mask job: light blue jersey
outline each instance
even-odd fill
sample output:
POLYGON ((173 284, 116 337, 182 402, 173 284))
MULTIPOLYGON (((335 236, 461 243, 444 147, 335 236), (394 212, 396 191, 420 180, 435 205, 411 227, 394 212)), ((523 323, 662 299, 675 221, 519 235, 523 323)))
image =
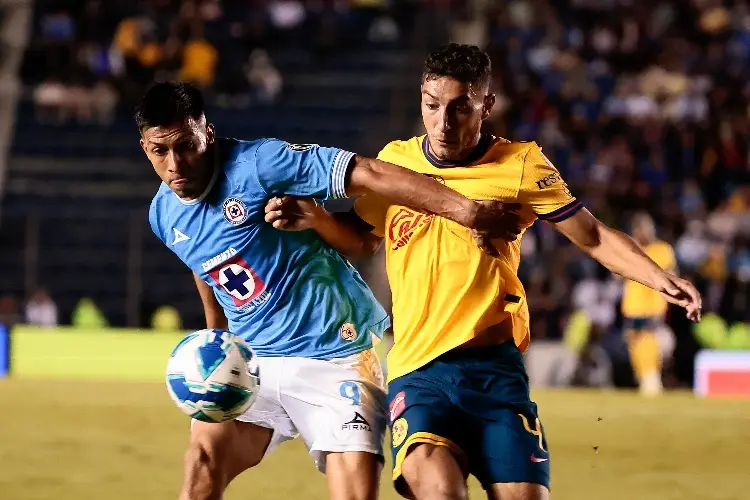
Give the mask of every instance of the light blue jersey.
POLYGON ((229 321, 229 329, 249 342, 259 356, 294 356, 323 359, 347 356, 372 347, 372 333, 380 338, 391 321, 356 270, 335 250, 322 241, 314 231, 287 232, 276 229, 264 221, 264 207, 271 196, 284 194, 328 199, 345 197, 345 176, 353 154, 339 149, 307 145, 292 145, 276 139, 245 141, 217 139, 214 175, 204 194, 194 201, 184 202, 163 183, 151 204, 149 218, 154 233, 193 271, 211 286, 229 321))

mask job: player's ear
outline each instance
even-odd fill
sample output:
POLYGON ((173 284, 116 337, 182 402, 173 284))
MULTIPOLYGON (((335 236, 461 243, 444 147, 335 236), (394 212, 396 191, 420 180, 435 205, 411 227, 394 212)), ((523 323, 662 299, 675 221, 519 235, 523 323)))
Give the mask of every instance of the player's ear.
POLYGON ((215 139, 215 129, 212 123, 207 123, 206 128, 207 144, 210 145, 214 143, 215 139))
POLYGON ((494 106, 496 101, 496 95, 493 93, 488 93, 484 98, 484 104, 482 116, 483 121, 489 117, 494 106))
POLYGON ((145 141, 142 135, 139 142, 141 147, 145 154, 146 153, 147 153, 145 141))

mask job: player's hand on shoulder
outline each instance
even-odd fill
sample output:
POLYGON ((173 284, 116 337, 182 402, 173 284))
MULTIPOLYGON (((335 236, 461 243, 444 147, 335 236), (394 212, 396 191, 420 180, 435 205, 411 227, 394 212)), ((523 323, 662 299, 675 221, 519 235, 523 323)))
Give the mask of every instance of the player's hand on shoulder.
POLYGON ((515 241, 523 229, 518 211, 522 206, 517 203, 508 203, 497 201, 486 200, 477 202, 478 208, 472 233, 478 245, 491 255, 498 256, 496 245, 491 240, 515 241))
POLYGON ((691 321, 696 322, 700 321, 702 310, 702 299, 700 294, 692 283, 667 272, 662 272, 656 279, 656 288, 665 299, 669 302, 684 308, 687 316, 691 321))
POLYGON ((318 217, 324 214, 324 210, 313 198, 300 198, 289 196, 282 197, 274 197, 269 200, 265 207, 265 221, 273 225, 274 228, 289 231, 299 231, 314 228, 318 217))

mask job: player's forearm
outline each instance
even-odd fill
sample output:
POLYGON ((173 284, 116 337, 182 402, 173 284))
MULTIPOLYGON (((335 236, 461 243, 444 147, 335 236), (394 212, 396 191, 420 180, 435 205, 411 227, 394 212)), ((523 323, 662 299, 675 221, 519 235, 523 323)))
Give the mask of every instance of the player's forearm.
POLYGON ((315 224, 313 228, 324 241, 329 245, 345 256, 351 258, 359 258, 372 256, 379 248, 381 239, 371 234, 364 234, 359 231, 348 224, 339 220, 321 207, 320 211, 315 218, 315 224))
POLYGON ((653 288, 657 287, 658 278, 665 272, 649 257, 645 253, 635 241, 624 233, 608 227, 600 222, 587 209, 582 209, 571 217, 555 224, 555 228, 563 234, 580 248, 612 272, 632 280, 653 288))
POLYGON ((386 162, 357 155, 353 160, 353 164, 350 168, 347 189, 348 194, 363 194, 370 192, 390 199, 396 204, 406 206, 447 218, 467 227, 475 227, 478 211, 478 204, 429 177, 386 162))
POLYGON ((195 282, 204 308, 204 312, 206 320, 206 328, 213 329, 219 329, 228 331, 228 321, 221 306, 216 299, 210 286, 203 281, 199 276, 193 273, 195 282))
POLYGON ((655 277, 664 272, 642 249, 631 237, 615 229, 599 224, 597 228, 598 236, 587 245, 582 246, 583 250, 609 270, 627 279, 635 281, 652 288, 656 287, 655 277))

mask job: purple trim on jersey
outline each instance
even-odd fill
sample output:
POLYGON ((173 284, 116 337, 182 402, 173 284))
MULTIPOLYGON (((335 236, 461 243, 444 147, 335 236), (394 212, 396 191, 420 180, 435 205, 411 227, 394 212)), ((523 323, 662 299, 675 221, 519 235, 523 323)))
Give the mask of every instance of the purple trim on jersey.
POLYGON ((422 150, 425 157, 432 165, 438 168, 442 168, 463 167, 471 164, 483 157, 488 150, 492 142, 492 137, 488 134, 482 134, 478 143, 474 150, 466 159, 457 161, 447 160, 442 160, 438 158, 432 152, 429 146, 429 140, 427 136, 425 136, 422 142, 422 150))
POLYGON ((583 206, 581 202, 577 200, 573 200, 572 202, 554 211, 547 214, 537 214, 538 218, 545 221, 556 223, 561 222, 571 217, 583 208, 583 206))

